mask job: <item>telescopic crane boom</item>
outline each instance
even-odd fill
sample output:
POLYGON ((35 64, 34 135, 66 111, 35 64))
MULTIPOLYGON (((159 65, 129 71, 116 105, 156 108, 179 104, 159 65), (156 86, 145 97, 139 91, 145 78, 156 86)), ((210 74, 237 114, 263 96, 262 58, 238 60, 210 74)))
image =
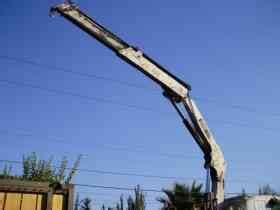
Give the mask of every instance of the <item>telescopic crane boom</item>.
POLYGON ((187 84, 168 71, 163 67, 134 46, 130 45, 121 39, 80 10, 77 6, 70 3, 63 3, 51 8, 51 12, 56 12, 102 43, 113 51, 122 59, 136 68, 157 83, 162 87, 164 96, 166 96, 177 111, 183 122, 204 154, 205 163, 204 167, 210 171, 211 183, 211 190, 216 206, 220 206, 224 199, 225 160, 222 152, 215 140, 202 115, 198 109, 194 101, 190 96, 191 87, 187 84), (186 116, 179 107, 179 103, 183 105, 187 112, 186 116))

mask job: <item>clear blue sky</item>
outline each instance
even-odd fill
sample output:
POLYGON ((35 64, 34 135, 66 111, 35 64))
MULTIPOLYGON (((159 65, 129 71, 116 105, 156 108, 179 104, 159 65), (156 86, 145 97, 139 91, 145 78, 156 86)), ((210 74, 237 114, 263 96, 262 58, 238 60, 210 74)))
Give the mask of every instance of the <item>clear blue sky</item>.
MULTIPOLYGON (((52 18, 48 16, 49 7, 60 2, 55 0, 41 1, 30 0, 26 1, 10 0, 1 2, 0 13, 0 88, 1 104, 0 133, 2 141, 0 149, 0 159, 20 160, 23 154, 35 151, 44 159, 53 154, 57 161, 65 154, 73 161, 79 153, 87 154, 82 161, 81 168, 86 168, 110 171, 191 178, 180 181, 188 183, 194 177, 204 179, 202 154, 168 102, 161 94, 161 90, 148 79, 118 58, 103 46, 60 17, 52 18), (90 74, 135 84, 143 88, 136 88, 98 79, 71 74, 7 59, 7 56, 28 60, 43 64, 60 67, 84 74, 90 74), (117 104, 132 105, 138 108, 130 108, 117 104), (68 91, 82 96, 70 96, 68 91)), ((197 102, 224 152, 228 165, 226 192, 240 192, 243 187, 249 192, 255 192, 260 185, 268 183, 280 191, 279 176, 279 128, 280 113, 279 109, 280 45, 280 1, 273 0, 224 1, 220 0, 204 1, 197 0, 179 1, 131 1, 79 0, 79 6, 126 41, 140 48, 179 77, 193 86, 192 96, 198 98, 197 102)), ((104 175, 80 172, 74 181, 78 183, 131 187, 139 184, 144 188, 155 189, 172 186, 173 180, 127 176, 104 175)), ((98 208, 100 203, 111 203, 118 199, 119 191, 80 189, 83 193, 92 192, 98 208)), ((147 193, 149 209, 157 209, 157 204, 153 199, 159 195, 147 193)))

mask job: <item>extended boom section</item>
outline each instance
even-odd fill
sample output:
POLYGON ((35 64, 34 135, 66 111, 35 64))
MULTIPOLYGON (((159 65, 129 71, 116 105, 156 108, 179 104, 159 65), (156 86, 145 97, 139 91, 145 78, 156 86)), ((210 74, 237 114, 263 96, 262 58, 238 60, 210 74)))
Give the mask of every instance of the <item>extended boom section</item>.
POLYGON ((171 93, 174 92, 174 96, 186 97, 189 88, 190 90, 190 86, 182 81, 180 79, 173 75, 161 66, 135 47, 130 45, 125 42, 91 18, 84 13, 77 7, 73 5, 64 3, 66 4, 61 4, 51 9, 52 12, 57 12, 76 25, 84 31, 95 38, 115 52, 119 56, 123 58, 127 62, 131 64, 159 84, 165 89, 169 89, 171 93))
POLYGON ((140 71, 160 85, 164 91, 164 95, 168 98, 178 113, 186 127, 189 131, 204 154, 205 164, 205 168, 210 171, 212 187, 211 191, 214 197, 215 208, 217 207, 224 201, 224 186, 225 166, 225 162, 223 154, 219 146, 216 142, 201 113, 200 112, 195 103, 190 97, 189 93, 191 89, 190 85, 187 84, 168 71, 163 67, 134 46, 130 45, 98 23, 83 12, 76 6, 68 3, 64 3, 51 8, 51 12, 56 12, 60 14, 68 20, 115 52, 122 59, 135 67, 140 71), (187 112, 186 116, 178 105, 181 103, 187 112))

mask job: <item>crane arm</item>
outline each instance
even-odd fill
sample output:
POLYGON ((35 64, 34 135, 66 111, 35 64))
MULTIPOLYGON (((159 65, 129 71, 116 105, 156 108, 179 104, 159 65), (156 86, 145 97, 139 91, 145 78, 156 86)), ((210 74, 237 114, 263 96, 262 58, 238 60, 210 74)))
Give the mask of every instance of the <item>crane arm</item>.
POLYGON ((164 91, 164 95, 168 98, 182 119, 184 124, 189 131, 204 154, 205 164, 205 168, 210 170, 212 185, 212 191, 219 205, 224 200, 224 184, 225 162, 223 154, 220 148, 217 144, 204 119, 197 107, 194 101, 190 97, 189 93, 191 89, 190 85, 178 78, 152 59, 135 47, 127 43, 98 23, 83 12, 75 5, 67 3, 63 3, 51 8, 51 12, 56 12, 102 43, 116 53, 122 59, 133 66, 160 85, 164 91), (187 116, 183 113, 178 105, 180 102, 187 111, 187 116))
POLYGON ((95 38, 113 51, 124 60, 134 66, 139 70, 163 87, 163 89, 168 89, 175 96, 185 97, 190 89, 190 85, 186 84, 186 83, 170 73, 163 67, 150 58, 145 54, 135 47, 128 44, 99 24, 94 20, 81 11, 78 7, 65 3, 52 8, 50 11, 57 12, 70 21, 76 25, 84 31, 95 38))

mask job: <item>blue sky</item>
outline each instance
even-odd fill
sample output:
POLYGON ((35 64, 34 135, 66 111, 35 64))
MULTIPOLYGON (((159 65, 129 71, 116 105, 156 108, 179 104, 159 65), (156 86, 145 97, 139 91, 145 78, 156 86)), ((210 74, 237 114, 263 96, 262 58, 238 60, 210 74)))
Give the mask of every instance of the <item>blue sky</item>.
MULTIPOLYGON (((168 102, 161 94, 161 90, 155 84, 118 58, 106 48, 60 17, 50 18, 48 14, 49 7, 60 2, 55 0, 43 1, 22 1, 11 0, 1 2, 0 13, 0 88, 1 104, 0 133, 2 141, 0 149, 0 159, 20 160, 23 154, 35 151, 44 159, 53 154, 58 162, 64 154, 73 162, 79 153, 86 154, 81 163, 81 168, 188 178, 179 180, 188 184, 194 177, 204 180, 205 174, 203 168, 202 154, 168 102), (62 68, 84 74, 89 74, 114 80, 112 81, 63 72, 50 67, 44 68, 10 59, 17 58, 62 68), (122 81, 137 85, 140 89, 115 82, 122 81)), ((191 94, 197 102, 225 155, 228 165, 226 192, 240 192, 243 187, 249 192, 255 192, 260 185, 270 183, 275 189, 280 190, 279 179, 280 172, 279 165, 279 94, 280 2, 275 0, 223 1, 219 0, 207 1, 190 0, 186 1, 105 1, 78 0, 79 6, 101 23, 128 42, 140 48, 176 75, 192 85, 193 89, 191 94)), ((147 189, 160 189, 171 186, 175 180, 126 176, 118 176, 79 172, 74 182, 82 183, 113 186, 132 187, 138 184, 147 189)), ((102 202, 109 204, 117 200, 121 192, 105 190, 77 188, 83 197, 90 192, 96 203, 96 210, 102 202)), ((158 206, 154 199, 159 194, 147 193, 149 209, 156 209, 158 206)))

